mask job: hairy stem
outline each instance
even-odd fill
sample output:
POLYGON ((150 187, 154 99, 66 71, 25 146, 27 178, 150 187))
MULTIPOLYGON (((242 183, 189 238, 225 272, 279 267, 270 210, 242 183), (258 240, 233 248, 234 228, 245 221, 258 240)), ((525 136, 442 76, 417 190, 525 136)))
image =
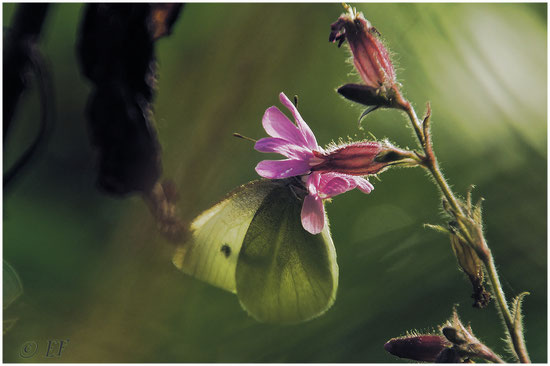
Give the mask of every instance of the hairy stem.
POLYGON ((436 181, 443 194, 453 208, 453 209, 462 214, 462 210, 448 184, 440 170, 437 160, 434 154, 428 154, 427 142, 427 138, 424 134, 420 122, 412 105, 401 97, 400 104, 407 114, 412 124, 418 138, 421 146, 427 154, 427 167, 436 181))
POLYGON ((513 318, 508 306, 497 272, 492 255, 489 255, 488 259, 484 263, 486 267, 489 279, 493 290, 493 294, 496 299, 502 317, 504 321, 511 340, 513 348, 521 363, 531 363, 530 359, 528 355, 524 340, 523 334, 514 326, 513 318))
POLYGON ((410 102, 406 100, 395 86, 394 86, 393 90, 395 94, 397 106, 406 112, 412 124, 413 128, 422 147, 424 147, 424 143, 425 139, 421 126, 420 122, 410 102))
MULTIPOLYGON (((497 305, 501 316, 511 340, 513 348, 521 363, 531 363, 525 345, 523 334, 521 328, 515 327, 511 312, 508 306, 497 272, 492 255, 485 242, 485 238, 481 235, 483 246, 488 249, 479 256, 486 267, 493 294, 496 299, 497 305)), ((425 165, 435 180, 442 193, 458 216, 464 216, 462 208, 443 175, 440 170, 437 160, 432 148, 429 133, 425 134, 421 124, 412 105, 397 92, 397 103, 401 109, 406 112, 415 131, 420 144, 426 155, 425 165)), ((471 235, 460 220, 457 221, 465 238, 475 247, 482 247, 477 245, 471 235)))

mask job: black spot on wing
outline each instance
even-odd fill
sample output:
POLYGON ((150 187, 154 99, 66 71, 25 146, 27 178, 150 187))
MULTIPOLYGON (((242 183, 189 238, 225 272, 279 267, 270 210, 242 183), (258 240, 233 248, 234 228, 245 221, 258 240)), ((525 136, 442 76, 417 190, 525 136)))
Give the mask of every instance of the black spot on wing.
POLYGON ((226 258, 228 258, 231 254, 231 247, 229 245, 225 244, 224 243, 221 247, 220 251, 223 253, 226 258))

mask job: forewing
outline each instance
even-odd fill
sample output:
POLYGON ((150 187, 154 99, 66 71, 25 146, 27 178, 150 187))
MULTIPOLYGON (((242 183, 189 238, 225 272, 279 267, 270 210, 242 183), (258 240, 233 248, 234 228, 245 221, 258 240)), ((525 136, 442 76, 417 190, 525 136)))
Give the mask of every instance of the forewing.
POLYGON ((313 235, 305 231, 301 224, 300 215, 302 201, 298 199, 289 186, 275 188, 264 200, 250 224, 239 255, 236 273, 236 285, 238 297, 243 307, 257 320, 270 323, 295 323, 308 320, 324 313, 334 302, 338 281, 338 269, 334 247, 327 224, 321 234, 313 235))
POLYGON ((178 248, 173 258, 173 262, 177 268, 188 274, 213 285, 232 292, 236 292, 235 277, 236 265, 245 235, 256 212, 264 200, 273 189, 278 186, 275 182, 268 180, 260 180, 248 183, 236 189, 220 202, 197 217, 191 224, 191 239, 178 248))

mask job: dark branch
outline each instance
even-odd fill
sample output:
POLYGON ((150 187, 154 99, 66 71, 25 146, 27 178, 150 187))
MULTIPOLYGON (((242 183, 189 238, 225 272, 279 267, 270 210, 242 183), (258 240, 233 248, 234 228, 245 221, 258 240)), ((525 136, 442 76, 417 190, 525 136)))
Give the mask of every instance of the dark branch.
POLYGON ((175 202, 161 181, 161 148, 152 116, 156 65, 154 44, 157 39, 169 33, 181 9, 179 4, 141 4, 87 4, 78 45, 78 50, 83 74, 93 82, 93 91, 88 101, 87 115, 92 141, 99 155, 98 186, 105 192, 119 196, 136 193, 142 194, 163 233, 175 241, 181 240, 185 229, 177 214, 175 202))

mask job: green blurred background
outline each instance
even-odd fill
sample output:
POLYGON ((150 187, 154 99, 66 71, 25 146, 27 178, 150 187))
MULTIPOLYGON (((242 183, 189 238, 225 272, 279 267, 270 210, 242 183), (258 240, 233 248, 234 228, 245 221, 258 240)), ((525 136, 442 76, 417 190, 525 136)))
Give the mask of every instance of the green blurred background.
MULTIPOLYGON (((57 120, 46 150, 3 197, 3 256, 19 273, 26 292, 3 314, 19 320, 3 338, 4 362, 394 362, 398 360, 383 350, 384 341, 412 330, 429 331, 450 317, 453 304, 459 304, 459 313, 480 339, 503 355, 503 331, 494 305, 484 310, 472 309, 470 282, 459 272, 447 237, 423 228, 422 223, 441 223, 440 199, 435 187, 421 169, 388 171, 374 182, 376 189, 368 196, 356 191, 337 197, 327 207, 340 268, 340 285, 336 303, 323 317, 297 326, 260 325, 241 309, 236 297, 179 273, 171 263, 172 245, 159 234, 144 202, 138 197, 116 199, 99 193, 95 187, 95 162, 83 116, 90 85, 79 72, 74 46, 84 6, 76 4, 57 4, 51 9, 40 44, 54 75, 57 120), (44 358, 49 339, 70 339, 60 358, 44 358), (26 341, 36 341, 39 349, 32 358, 21 358, 20 349, 26 341)), ((470 183, 477 186, 473 195, 485 197, 485 229, 508 297, 529 290, 524 307, 527 345, 533 361, 547 362, 547 84, 547 4, 355 4, 383 35, 392 53, 404 92, 422 115, 428 99, 432 104, 435 147, 445 172, 457 192, 463 194, 470 183)), ((396 111, 375 111, 364 120, 365 131, 356 128, 361 109, 338 96, 334 89, 345 83, 359 81, 348 62, 349 52, 328 42, 329 26, 344 11, 339 4, 192 4, 185 6, 172 35, 157 42, 159 80, 155 106, 155 117, 163 149, 164 176, 173 179, 180 188, 182 217, 190 220, 235 187, 257 178, 253 167, 268 156, 254 151, 251 143, 231 137, 234 131, 256 138, 264 137, 261 120, 265 108, 278 104, 278 92, 300 96, 300 111, 323 145, 341 137, 366 138, 370 132, 404 147, 416 147, 404 116, 396 111)), ((36 92, 32 88, 20 105, 9 139, 4 147, 4 171, 31 140, 37 125, 39 111, 36 92)), ((3 4, 4 29, 10 25, 16 4, 3 4)))

